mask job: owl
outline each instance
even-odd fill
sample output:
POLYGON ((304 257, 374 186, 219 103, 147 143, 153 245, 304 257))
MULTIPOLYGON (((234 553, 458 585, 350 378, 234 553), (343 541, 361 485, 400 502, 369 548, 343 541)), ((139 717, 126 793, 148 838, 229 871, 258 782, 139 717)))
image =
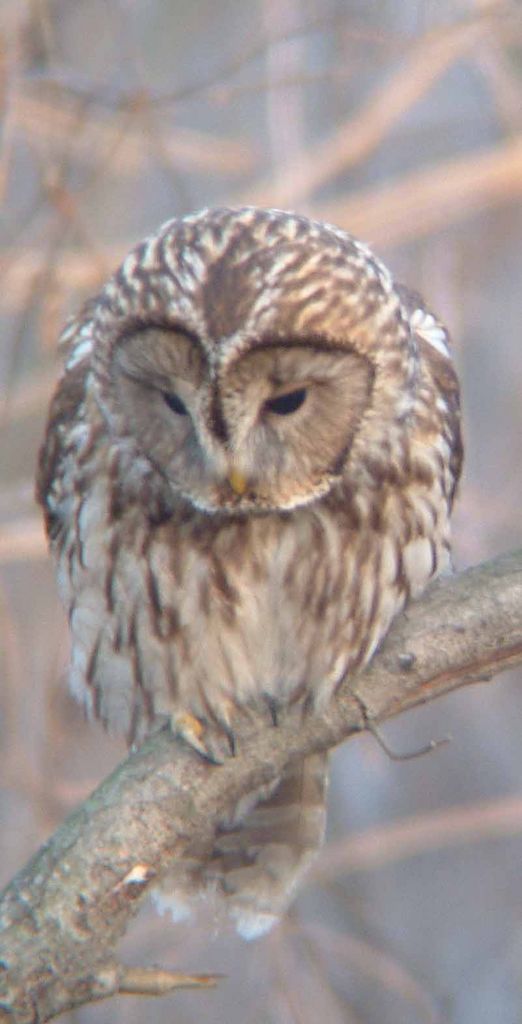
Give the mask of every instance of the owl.
MULTIPOLYGON (((90 714, 135 744, 166 723, 202 755, 217 763, 234 753, 234 726, 243 714, 272 718, 324 708, 340 685, 367 664, 399 610, 450 564, 449 517, 461 466, 459 395, 446 329, 415 294, 398 285, 369 248, 338 228, 278 210, 221 208, 171 220, 132 251, 100 292, 66 328, 63 338, 65 368, 57 388, 40 457, 37 486, 72 635, 71 688, 90 714)), ((191 848, 175 872, 167 868, 157 902, 181 919, 197 897, 209 892, 223 902, 243 937, 263 934, 286 908, 299 878, 322 842, 325 818, 326 756, 314 754, 270 787, 248 795, 220 825, 208 848, 191 848)))

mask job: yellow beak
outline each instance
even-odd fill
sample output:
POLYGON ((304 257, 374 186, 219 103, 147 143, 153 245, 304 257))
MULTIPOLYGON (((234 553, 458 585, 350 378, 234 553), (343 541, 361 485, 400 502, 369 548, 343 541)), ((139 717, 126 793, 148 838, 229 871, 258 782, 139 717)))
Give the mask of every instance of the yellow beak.
POLYGON ((228 475, 228 481, 232 489, 237 495, 242 496, 245 492, 247 488, 247 480, 241 472, 233 468, 228 475))

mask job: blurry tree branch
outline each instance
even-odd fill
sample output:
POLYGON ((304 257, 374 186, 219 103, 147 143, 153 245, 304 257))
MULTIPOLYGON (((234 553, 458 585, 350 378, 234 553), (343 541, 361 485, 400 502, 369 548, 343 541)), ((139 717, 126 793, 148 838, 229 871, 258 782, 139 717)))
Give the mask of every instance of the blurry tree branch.
POLYGON ((381 247, 401 244, 444 229, 450 224, 479 210, 512 201, 522 194, 522 136, 518 134, 497 146, 445 161, 422 170, 416 170, 396 182, 360 190, 356 193, 314 206, 314 214, 321 219, 339 224, 354 234, 370 240, 372 244, 381 247))
MULTIPOLYGON (((142 127, 133 120, 133 115, 147 109, 152 104, 146 95, 134 97, 132 106, 123 107, 118 117, 85 116, 85 124, 73 134, 78 118, 77 105, 64 98, 53 97, 27 89, 15 97, 10 112, 13 125, 23 138, 51 140, 57 152, 64 151, 78 160, 99 163, 105 152, 111 152, 110 173, 119 176, 132 174, 145 166, 150 153, 142 127)), ((203 173, 227 174, 236 176, 251 171, 255 164, 255 151, 245 140, 215 135, 178 126, 175 131, 164 129, 162 140, 163 146, 174 167, 189 173, 193 170, 203 173)))
POLYGON ((398 619, 370 667, 344 687, 323 714, 307 714, 297 729, 294 714, 283 717, 279 727, 245 718, 237 730, 238 754, 221 766, 209 765, 174 740, 167 730, 160 732, 129 758, 72 814, 8 886, 0 900, 0 1021, 12 1024, 48 1020, 67 1009, 123 991, 160 993, 181 985, 213 984, 214 977, 179 976, 173 972, 121 967, 116 960, 115 947, 151 883, 192 843, 209 839, 220 821, 243 794, 279 776, 289 764, 309 753, 329 748, 372 724, 466 684, 490 679, 494 674, 522 662, 522 550, 437 583, 398 619))
MULTIPOLYGON (((313 216, 333 222, 382 250, 445 228, 477 210, 514 202, 522 193, 522 137, 520 133, 491 147, 437 163, 423 170, 416 170, 404 175, 398 181, 356 190, 332 201, 310 200, 306 203, 306 212, 313 216)), ((29 290, 34 288, 46 266, 46 255, 36 248, 27 246, 15 248, 4 258, 3 273, 4 289, 0 298, 0 311, 17 311, 23 308, 29 290)), ((76 289, 86 294, 101 285, 105 275, 90 253, 64 246, 53 264, 54 283, 58 290, 76 289)), ((104 264, 115 267, 125 254, 128 243, 104 248, 104 264)), ((277 205, 277 189, 264 196, 269 205, 277 205)), ((255 198, 251 195, 243 197, 252 203, 255 198)))
POLYGON ((395 73, 378 86, 370 98, 331 135, 322 141, 315 141, 308 154, 302 153, 274 180, 273 176, 248 187, 234 202, 283 208, 307 201, 322 186, 368 158, 391 132, 396 125, 427 93, 444 73, 484 38, 490 30, 489 16, 465 21, 424 35, 401 60, 395 73))

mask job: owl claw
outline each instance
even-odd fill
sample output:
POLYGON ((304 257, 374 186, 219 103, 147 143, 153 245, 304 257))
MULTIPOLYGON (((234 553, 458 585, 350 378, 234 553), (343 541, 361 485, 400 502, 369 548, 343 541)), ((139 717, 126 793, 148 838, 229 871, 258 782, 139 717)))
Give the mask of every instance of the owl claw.
POLYGON ((231 756, 236 756, 237 749, 235 736, 231 728, 227 726, 223 726, 223 730, 229 744, 231 756))
POLYGON ((221 764, 222 760, 216 758, 213 751, 209 750, 203 739, 205 728, 203 722, 195 716, 189 713, 174 713, 171 717, 171 728, 174 735, 183 740, 204 758, 215 764, 221 764))
POLYGON ((270 695, 266 695, 265 697, 273 727, 277 727, 279 723, 279 714, 280 706, 278 702, 275 698, 270 695))
POLYGON ((236 750, 235 737, 229 725, 225 723, 220 723, 217 729, 209 728, 204 721, 189 713, 174 713, 171 717, 171 728, 174 735, 181 739, 200 754, 204 759, 215 765, 222 765, 229 756, 235 756, 236 750))
POLYGON ((220 707, 220 711, 218 721, 220 727, 225 737, 229 747, 229 755, 235 757, 237 750, 236 738, 232 726, 232 717, 236 709, 234 703, 226 699, 220 707))

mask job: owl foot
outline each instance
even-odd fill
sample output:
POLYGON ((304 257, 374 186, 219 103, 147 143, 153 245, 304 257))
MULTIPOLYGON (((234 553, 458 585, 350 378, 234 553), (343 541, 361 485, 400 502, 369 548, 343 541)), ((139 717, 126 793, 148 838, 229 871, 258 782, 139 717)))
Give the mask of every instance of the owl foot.
POLYGON ((234 756, 236 751, 234 735, 227 721, 212 725, 187 712, 178 712, 171 715, 171 728, 174 735, 181 739, 200 754, 205 759, 216 765, 222 765, 228 757, 234 756))
POLYGON ((281 724, 282 720, 296 722, 297 728, 302 722, 304 717, 308 711, 313 711, 313 704, 299 699, 290 701, 278 699, 271 694, 263 694, 264 703, 271 723, 273 727, 277 727, 281 724))

